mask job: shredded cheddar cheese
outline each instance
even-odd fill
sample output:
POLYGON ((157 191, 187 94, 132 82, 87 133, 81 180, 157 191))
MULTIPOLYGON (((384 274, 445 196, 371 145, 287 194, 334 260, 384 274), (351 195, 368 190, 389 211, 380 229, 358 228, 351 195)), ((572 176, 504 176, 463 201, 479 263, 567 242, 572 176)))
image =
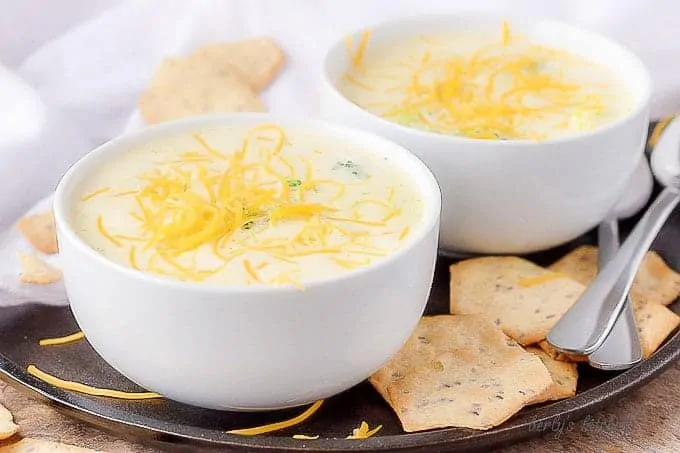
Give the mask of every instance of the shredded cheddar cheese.
POLYGON ((109 187, 105 187, 98 189, 86 195, 81 198, 81 201, 86 201, 91 199, 94 198, 99 195, 107 192, 111 190, 110 189, 109 187))
POLYGON ((293 439, 304 440, 314 440, 319 439, 319 435, 311 436, 309 435, 297 434, 292 436, 293 439))
MULTIPOLYGON (((351 66, 342 78, 347 96, 360 105, 396 122, 434 132, 480 139, 512 139, 541 140, 560 130, 590 130, 597 126, 606 109, 605 91, 599 84, 586 82, 574 76, 572 68, 590 68, 599 71, 606 70, 593 63, 561 50, 535 44, 511 32, 508 22, 503 21, 499 41, 481 46, 470 54, 443 51, 447 43, 427 43, 432 50, 421 50, 423 44, 407 56, 405 61, 379 60, 363 61, 371 34, 365 34, 355 50, 350 39, 346 43, 351 66), (395 83, 375 83, 377 75, 384 77, 390 70, 395 83)), ((404 44, 394 45, 396 49, 411 48, 404 44)))
POLYGON ((503 21, 502 26, 502 42, 504 45, 508 45, 510 43, 511 39, 510 29, 509 25, 507 21, 503 21))
POLYGON ((54 338, 41 339, 39 342, 39 346, 44 346, 61 345, 77 341, 82 339, 85 337, 83 332, 81 331, 74 333, 66 336, 54 338))
POLYGON ((127 392, 115 390, 98 388, 76 382, 63 380, 47 373, 32 365, 27 366, 27 372, 37 378, 49 384, 62 389, 93 396, 97 396, 131 400, 136 400, 162 398, 159 394, 151 392, 127 392))
POLYGON ((129 250, 129 262, 131 267, 138 270, 140 269, 136 258, 136 249, 133 245, 129 250))
MULTIPOLYGON (((151 150, 143 167, 129 176, 125 187, 116 187, 106 204, 88 204, 88 219, 96 218, 96 230, 87 225, 85 233, 96 238, 95 248, 116 256, 118 260, 134 269, 189 281, 237 281, 245 285, 291 285, 303 291, 307 271, 304 263, 318 263, 331 274, 367 266, 397 248, 411 227, 405 224, 419 221, 419 209, 403 209, 409 185, 386 178, 373 188, 367 164, 352 161, 344 149, 336 155, 322 151, 313 145, 298 151, 282 128, 274 124, 264 124, 240 132, 229 146, 216 146, 199 132, 187 137, 179 148, 168 153, 151 150), (196 147, 185 148, 192 141, 196 147), (110 246, 122 249, 120 254, 110 246)), ((112 183, 116 178, 102 180, 102 185, 112 183)))
POLYGON ((227 431, 227 433, 248 436, 258 435, 285 429, 300 424, 312 416, 320 408, 323 403, 323 400, 319 400, 314 403, 307 409, 299 415, 290 419, 266 425, 250 428, 238 429, 227 431))
POLYGON ((347 437, 347 439, 365 439, 370 437, 374 435, 381 429, 382 429, 382 425, 379 425, 373 429, 369 429, 369 425, 363 420, 358 428, 353 429, 352 434, 347 437))
POLYGON ((654 127, 650 136, 649 141, 648 139, 649 146, 655 146, 659 140, 663 132, 670 122, 677 117, 676 113, 665 118, 657 123, 654 127))
POLYGON ((407 225, 401 232, 399 236, 400 241, 401 240, 405 239, 408 235, 410 231, 410 229, 407 225))
POLYGON ((534 277, 530 277, 519 280, 518 285, 522 287, 530 287, 539 285, 556 279, 565 278, 565 275, 560 273, 552 272, 548 273, 534 277))
POLYGON ((371 32, 370 30, 365 30, 362 32, 361 39, 356 49, 357 50, 353 49, 352 37, 347 35, 346 42, 346 47, 348 52, 351 56, 350 58, 353 66, 358 67, 362 65, 363 60, 368 44, 370 38, 371 32))
POLYGON ((122 243, 112 235, 106 230, 103 224, 103 219, 101 215, 100 215, 97 220, 97 227, 101 235, 103 236, 110 241, 110 242, 118 247, 122 247, 122 243))

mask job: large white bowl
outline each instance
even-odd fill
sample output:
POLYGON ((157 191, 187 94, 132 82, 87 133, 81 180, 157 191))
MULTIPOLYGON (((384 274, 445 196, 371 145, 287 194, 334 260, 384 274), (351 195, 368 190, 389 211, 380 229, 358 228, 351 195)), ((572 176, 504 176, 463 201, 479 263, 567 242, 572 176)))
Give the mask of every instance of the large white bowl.
MULTIPOLYGON (((617 121, 592 131, 571 137, 539 142, 523 141, 498 141, 462 138, 426 132, 400 125, 374 115, 348 100, 335 85, 350 64, 343 39, 332 45, 325 58, 320 95, 321 117, 367 130, 391 139, 413 152, 427 164, 438 179, 443 195, 441 230, 441 246, 450 251, 481 253, 527 253, 555 246, 577 237, 598 224, 615 205, 639 161, 646 140, 651 83, 647 70, 637 57, 608 38, 555 21, 524 18, 509 18, 511 29, 547 45, 568 50, 611 67, 622 79, 632 95, 635 104, 631 112, 617 121)), ((480 14, 461 14, 415 17, 385 23, 371 28, 372 33, 364 58, 371 59, 371 50, 409 36, 428 35, 456 30, 485 30, 498 35, 503 17, 480 14)), ((357 43, 362 30, 351 34, 357 43)))
POLYGON ((441 195, 434 177, 423 163, 400 146, 371 134, 318 121, 285 119, 261 114, 237 114, 199 118, 160 125, 111 141, 88 154, 68 171, 57 188, 54 206, 65 283, 73 314, 92 346, 111 365, 134 382, 176 401, 209 408, 237 410, 262 410, 297 406, 336 394, 364 380, 401 348, 421 317, 430 291, 437 251, 441 195), (364 148, 366 152, 387 155, 413 179, 424 200, 423 222, 398 251, 370 266, 335 277, 306 284, 305 291, 282 287, 239 287, 182 282, 163 278, 117 264, 92 249, 75 233, 71 222, 73 203, 78 200, 79 186, 93 169, 114 159, 118 153, 169 135, 217 125, 240 125, 247 126, 275 122, 287 128, 309 132, 364 148))

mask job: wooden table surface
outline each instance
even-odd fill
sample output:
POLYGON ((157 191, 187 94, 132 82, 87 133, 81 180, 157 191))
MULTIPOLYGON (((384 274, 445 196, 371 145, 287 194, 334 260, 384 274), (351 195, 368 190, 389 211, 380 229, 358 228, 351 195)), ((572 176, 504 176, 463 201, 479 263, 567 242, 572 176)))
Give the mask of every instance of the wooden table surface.
MULTIPOLYGON (((649 384, 610 406, 603 411, 571 424, 547 430, 543 437, 497 450, 494 453, 570 452, 579 453, 647 452, 652 453, 680 452, 680 363, 676 363, 667 371, 649 384)), ((111 452, 153 453, 166 451, 119 438, 70 419, 43 403, 24 395, 0 382, 0 402, 11 410, 24 437, 41 438, 111 452)))

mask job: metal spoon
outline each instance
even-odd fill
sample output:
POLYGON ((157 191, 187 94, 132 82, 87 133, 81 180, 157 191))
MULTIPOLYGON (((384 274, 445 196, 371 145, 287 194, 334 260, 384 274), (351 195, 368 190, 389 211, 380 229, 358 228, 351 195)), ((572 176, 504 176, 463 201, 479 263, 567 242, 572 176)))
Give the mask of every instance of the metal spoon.
MULTIPOLYGON (((646 157, 643 157, 630 182, 623 196, 610 216, 601 223, 598 228, 598 268, 602 269, 615 254, 619 247, 618 219, 629 217, 638 212, 648 201, 653 188, 653 178, 646 157)), ((621 370, 629 368, 642 360, 642 352, 632 305, 628 295, 624 304, 623 312, 617 319, 611 332, 602 345, 588 357, 589 364, 594 367, 605 370, 621 370)))
MULTIPOLYGON (((602 345, 612 329, 624 306, 624 302, 639 268, 655 237, 680 200, 680 174, 675 174, 635 227, 615 256, 602 270, 573 306, 558 322, 548 335, 547 341, 557 349, 568 353, 590 355, 602 345)), ((653 152, 653 156, 658 153, 669 154, 661 160, 668 161, 678 160, 680 152, 677 135, 669 133, 680 127, 679 121, 677 117, 662 135, 653 152)))

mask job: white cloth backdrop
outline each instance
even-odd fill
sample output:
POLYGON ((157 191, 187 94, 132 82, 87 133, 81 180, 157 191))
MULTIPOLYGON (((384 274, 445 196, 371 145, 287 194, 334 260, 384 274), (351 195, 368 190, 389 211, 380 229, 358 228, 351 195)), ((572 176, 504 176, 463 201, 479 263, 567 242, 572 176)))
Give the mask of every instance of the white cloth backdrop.
POLYGON ((520 15, 552 17, 607 34, 635 51, 651 69, 655 85, 653 116, 658 117, 680 109, 680 1, 676 0, 463 0, 63 0, 0 0, 0 231, 5 231, 0 237, 0 306, 33 300, 48 303, 65 303, 62 285, 42 288, 19 285, 15 252, 26 247, 11 227, 17 218, 50 192, 71 163, 95 146, 136 126, 135 103, 156 65, 166 56, 185 52, 205 42, 265 35, 276 37, 288 54, 286 70, 264 96, 270 110, 301 115, 314 115, 317 77, 325 47, 349 30, 399 16, 470 9, 520 15))

